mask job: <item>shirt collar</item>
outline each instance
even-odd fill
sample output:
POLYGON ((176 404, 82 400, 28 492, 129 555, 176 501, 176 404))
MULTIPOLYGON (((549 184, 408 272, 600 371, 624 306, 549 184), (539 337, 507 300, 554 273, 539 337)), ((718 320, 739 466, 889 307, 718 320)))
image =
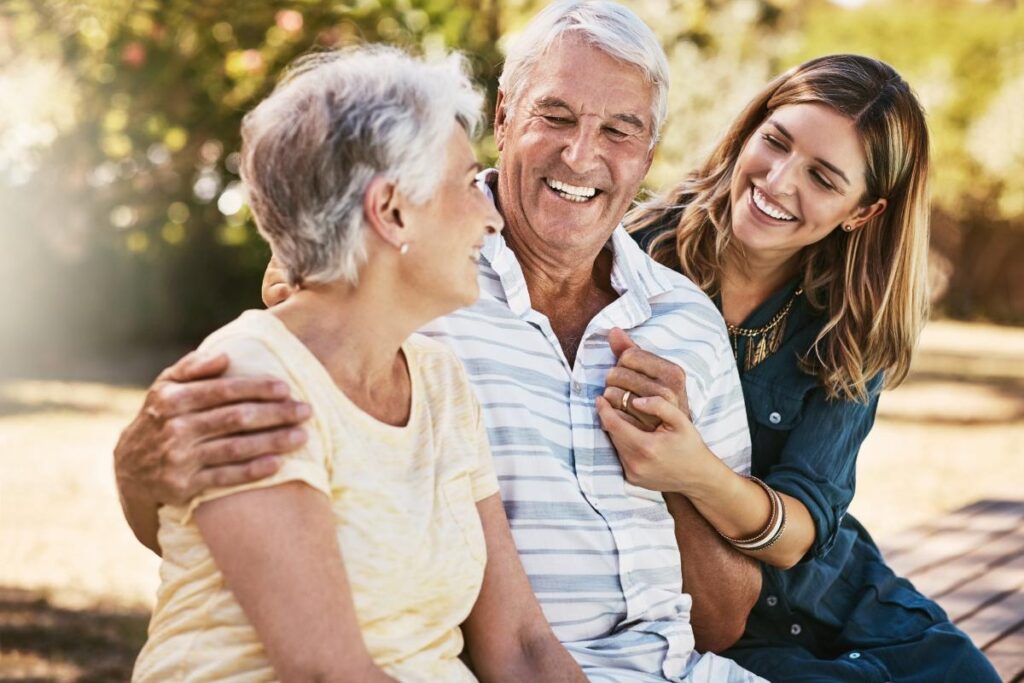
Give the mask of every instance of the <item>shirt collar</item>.
MULTIPOLYGON (((613 257, 611 283, 622 299, 626 299, 641 322, 651 316, 650 300, 674 288, 672 271, 654 262, 635 242, 620 223, 615 229, 604 248, 611 250, 613 257)), ((524 276, 520 265, 514 253, 508 246, 501 233, 486 236, 481 257, 494 270, 502 285, 510 310, 521 318, 532 310, 524 276)), ((495 196, 491 186, 497 178, 498 169, 486 169, 477 176, 477 181, 482 191, 495 201, 495 196)))

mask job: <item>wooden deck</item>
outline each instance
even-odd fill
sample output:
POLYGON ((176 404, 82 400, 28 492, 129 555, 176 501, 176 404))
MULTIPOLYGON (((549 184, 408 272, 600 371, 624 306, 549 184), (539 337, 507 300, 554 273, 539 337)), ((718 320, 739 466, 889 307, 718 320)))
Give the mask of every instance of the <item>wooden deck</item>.
POLYGON ((956 511, 932 523, 883 540, 880 544, 887 560, 896 572, 910 579, 921 592, 933 598, 946 610, 953 622, 963 629, 988 656, 1004 681, 1011 683, 1024 683, 1024 501, 983 500, 956 511))

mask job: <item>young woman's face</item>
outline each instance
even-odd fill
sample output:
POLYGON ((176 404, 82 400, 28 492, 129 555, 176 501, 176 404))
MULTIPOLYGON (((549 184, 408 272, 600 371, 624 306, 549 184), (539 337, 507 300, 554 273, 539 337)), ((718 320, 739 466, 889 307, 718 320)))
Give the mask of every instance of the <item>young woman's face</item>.
POLYGON ((737 161, 731 184, 732 226, 734 235, 748 255, 779 262, 786 261, 804 247, 819 241, 844 224, 857 229, 884 207, 884 202, 863 206, 866 191, 865 178, 866 160, 859 135, 852 120, 824 105, 795 103, 774 110, 746 142, 737 161))

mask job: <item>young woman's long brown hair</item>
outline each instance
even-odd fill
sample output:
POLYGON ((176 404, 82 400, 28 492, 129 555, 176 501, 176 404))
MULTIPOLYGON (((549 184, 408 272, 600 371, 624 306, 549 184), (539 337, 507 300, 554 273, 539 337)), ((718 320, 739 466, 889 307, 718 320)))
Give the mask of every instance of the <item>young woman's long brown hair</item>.
POLYGON ((883 371, 888 387, 900 383, 908 373, 912 351, 928 310, 926 261, 928 240, 928 133, 922 109, 906 82, 886 63, 857 55, 831 55, 809 61, 777 77, 747 106, 702 166, 662 197, 637 207, 626 219, 631 232, 651 227, 670 228, 652 242, 649 251, 656 260, 682 272, 712 296, 720 291, 723 261, 734 253, 742 257, 742 247, 732 241, 730 186, 736 161, 746 141, 774 110, 785 105, 812 103, 826 105, 851 119, 859 132, 867 160, 865 206, 885 197, 887 208, 853 233, 837 229, 820 241, 803 249, 798 256, 803 288, 811 306, 824 312, 828 319, 803 363, 805 370, 818 376, 832 398, 865 400, 868 380, 883 371))

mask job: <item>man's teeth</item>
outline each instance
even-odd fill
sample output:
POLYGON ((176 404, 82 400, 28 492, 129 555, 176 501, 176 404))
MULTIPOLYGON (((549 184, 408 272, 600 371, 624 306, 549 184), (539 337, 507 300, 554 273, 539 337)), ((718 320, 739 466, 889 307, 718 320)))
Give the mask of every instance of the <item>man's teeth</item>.
POLYGON ((475 262, 479 263, 481 256, 481 248, 475 246, 471 251, 470 258, 475 262))
POLYGON ((766 196, 755 186, 753 189, 753 199, 756 206, 763 212, 775 219, 789 221, 795 220, 795 217, 787 213, 769 202, 766 196))
POLYGON ((584 202, 595 196, 597 189, 590 187, 580 187, 571 185, 552 179, 546 179, 547 185, 554 190, 564 199, 577 202, 584 202))

